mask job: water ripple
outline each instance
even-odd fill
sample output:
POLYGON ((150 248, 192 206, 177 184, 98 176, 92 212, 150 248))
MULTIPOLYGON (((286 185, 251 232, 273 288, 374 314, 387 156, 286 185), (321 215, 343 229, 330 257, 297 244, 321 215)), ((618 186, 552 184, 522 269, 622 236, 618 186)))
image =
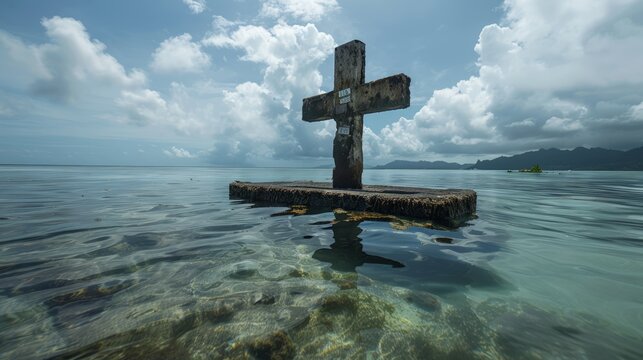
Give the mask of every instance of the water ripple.
POLYGON ((478 193, 478 217, 459 229, 441 229, 402 220, 388 221, 324 209, 310 209, 302 216, 283 208, 228 199, 227 186, 232 180, 275 181, 299 178, 327 179, 326 170, 285 169, 278 171, 255 169, 38 167, 4 167, 0 175, 0 245, 0 352, 6 358, 231 358, 283 356, 287 358, 611 358, 643 358, 642 257, 643 226, 641 212, 643 175, 637 173, 577 172, 536 176, 488 171, 365 171, 364 182, 402 185, 474 188, 478 193))

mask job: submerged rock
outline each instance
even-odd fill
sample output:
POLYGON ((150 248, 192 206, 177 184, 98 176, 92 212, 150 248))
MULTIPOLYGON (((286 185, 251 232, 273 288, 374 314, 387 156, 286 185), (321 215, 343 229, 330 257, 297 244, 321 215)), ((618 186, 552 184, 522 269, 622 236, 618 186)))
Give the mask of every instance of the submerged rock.
POLYGON ((247 349, 249 353, 258 359, 282 360, 291 359, 295 356, 295 347, 291 339, 286 332, 281 330, 262 338, 257 339, 247 345, 247 349))
POLYGON ((440 309, 440 303, 438 299, 432 294, 428 292, 419 290, 412 290, 404 289, 404 291, 401 291, 401 296, 405 301, 414 305, 423 310, 428 311, 435 311, 440 309))
POLYGON ((348 289, 331 294, 321 299, 320 306, 311 313, 308 321, 291 333, 294 343, 300 344, 298 355, 304 357, 335 359, 344 358, 365 358, 367 348, 375 345, 389 323, 394 322, 394 308, 392 304, 369 293, 356 289, 348 289))
POLYGON ((452 244, 453 243, 453 239, 452 238, 444 237, 436 237, 435 240, 438 243, 448 244, 452 244))
POLYGON ((468 351, 461 347, 453 347, 445 349, 443 345, 443 340, 429 334, 419 331, 406 331, 404 332, 390 332, 381 338, 378 347, 380 357, 384 359, 398 359, 402 360, 411 359, 457 359, 461 360, 495 358, 485 356, 468 351))
POLYGON ((291 270, 288 275, 291 277, 295 278, 299 278, 308 277, 309 275, 307 272, 300 268, 295 268, 291 270))
POLYGON ((256 305, 271 305, 275 303, 275 296, 267 294, 262 293, 257 296, 255 296, 253 304, 256 305))
POLYGON ((339 288, 341 290, 356 289, 357 287, 357 282, 355 281, 347 280, 343 279, 345 280, 339 280, 333 281, 339 288))
POLYGON ((122 282, 114 281, 102 284, 93 285, 78 289, 78 290, 53 297, 46 301, 45 304, 51 308, 54 307, 67 305, 72 303, 90 301, 108 297, 132 286, 135 282, 132 280, 128 280, 122 282))

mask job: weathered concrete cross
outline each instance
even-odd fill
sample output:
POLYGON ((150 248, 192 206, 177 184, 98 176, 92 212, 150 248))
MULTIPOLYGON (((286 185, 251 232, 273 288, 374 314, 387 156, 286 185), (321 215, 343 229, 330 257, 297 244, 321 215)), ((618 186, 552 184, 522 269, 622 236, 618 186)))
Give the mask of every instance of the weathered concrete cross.
POLYGON ((334 118, 336 122, 336 132, 333 145, 333 154, 335 165, 333 172, 333 188, 362 189, 363 155, 362 148, 363 114, 406 108, 410 106, 410 78, 404 74, 400 74, 374 81, 365 84, 365 44, 357 39, 335 48, 334 91, 303 99, 302 117, 304 121, 312 122, 326 120, 334 118))

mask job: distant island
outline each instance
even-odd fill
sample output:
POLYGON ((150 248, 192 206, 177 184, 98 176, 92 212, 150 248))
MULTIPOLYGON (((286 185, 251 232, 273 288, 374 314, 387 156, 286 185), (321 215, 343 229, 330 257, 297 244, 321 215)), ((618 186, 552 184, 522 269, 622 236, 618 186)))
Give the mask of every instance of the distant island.
POLYGON ((474 164, 462 164, 440 161, 412 161, 396 160, 386 164, 374 167, 374 169, 442 169, 446 170, 469 169, 492 170, 509 170, 530 169, 534 164, 538 164, 544 170, 606 170, 643 171, 643 146, 628 151, 612 150, 600 148, 590 148, 578 147, 572 150, 562 150, 554 148, 527 152, 509 157, 503 156, 490 160, 478 161, 474 164))
MULTIPOLYGON (((539 174, 542 173, 542 168, 537 164, 535 165, 529 169, 521 169, 517 172, 528 173, 535 173, 539 174)), ((508 170, 508 172, 512 172, 512 170, 508 170)))

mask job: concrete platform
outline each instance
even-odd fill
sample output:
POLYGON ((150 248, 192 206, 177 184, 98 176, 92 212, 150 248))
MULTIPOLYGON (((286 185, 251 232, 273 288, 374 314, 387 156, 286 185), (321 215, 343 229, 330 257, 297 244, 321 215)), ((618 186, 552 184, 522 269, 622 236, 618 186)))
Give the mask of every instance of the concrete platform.
POLYGON ((477 196, 473 190, 453 189, 436 189, 365 185, 362 190, 342 189, 333 189, 331 183, 311 182, 280 182, 258 183, 235 181, 229 185, 229 193, 231 198, 238 198, 256 202, 266 202, 277 205, 304 205, 312 207, 364 211, 429 220, 446 226, 457 226, 475 213, 477 196))

